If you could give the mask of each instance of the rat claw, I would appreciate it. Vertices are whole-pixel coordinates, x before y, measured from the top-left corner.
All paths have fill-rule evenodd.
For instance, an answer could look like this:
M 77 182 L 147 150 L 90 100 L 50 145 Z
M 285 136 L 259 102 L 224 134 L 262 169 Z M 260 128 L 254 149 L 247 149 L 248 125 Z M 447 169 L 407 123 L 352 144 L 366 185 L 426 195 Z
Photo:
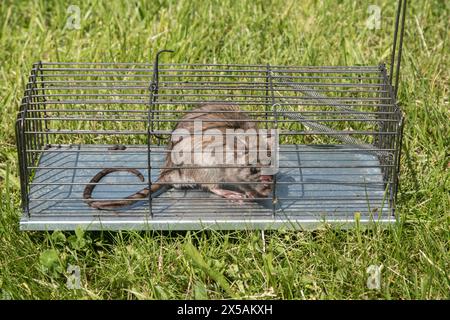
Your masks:
M 232 202 L 242 204 L 245 202 L 242 200 L 246 198 L 246 195 L 242 193 L 234 191 L 223 189 L 211 189 L 212 192 L 220 196 L 230 200 Z
M 254 192 L 250 191 L 245 193 L 246 197 L 250 199 L 253 199 L 258 195 Z

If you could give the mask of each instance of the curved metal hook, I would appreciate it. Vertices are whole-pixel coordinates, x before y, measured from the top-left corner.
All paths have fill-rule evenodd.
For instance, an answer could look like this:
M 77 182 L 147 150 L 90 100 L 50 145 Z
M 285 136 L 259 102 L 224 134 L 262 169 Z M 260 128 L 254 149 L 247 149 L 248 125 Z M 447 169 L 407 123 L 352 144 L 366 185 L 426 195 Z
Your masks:
M 149 89 L 150 89 L 151 93 L 151 104 L 155 103 L 158 92 L 159 74 L 159 58 L 161 54 L 166 52 L 173 53 L 174 51 L 175 50 L 171 50 L 163 49 L 164 50 L 159 50 L 156 55 L 154 64 L 152 81 L 151 81 Z M 163 136 L 157 135 L 155 133 L 155 137 L 156 137 L 160 140 L 164 140 Z
M 153 77 L 152 86 L 157 90 L 158 77 L 159 65 L 159 58 L 161 54 L 167 52 L 174 53 L 174 50 L 170 50 L 164 49 L 163 50 L 159 50 L 156 55 L 154 65 L 153 73 Z M 156 85 L 156 89 L 155 87 Z

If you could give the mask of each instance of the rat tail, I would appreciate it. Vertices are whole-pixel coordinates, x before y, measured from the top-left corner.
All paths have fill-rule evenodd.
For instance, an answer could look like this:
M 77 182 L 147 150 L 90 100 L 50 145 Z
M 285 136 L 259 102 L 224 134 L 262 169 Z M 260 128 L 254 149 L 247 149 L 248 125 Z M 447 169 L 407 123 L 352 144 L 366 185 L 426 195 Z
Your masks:
M 110 210 L 119 209 L 126 206 L 130 205 L 134 203 L 139 199 L 143 199 L 154 193 L 167 187 L 166 185 L 162 184 L 158 184 L 158 182 L 164 182 L 164 178 L 160 177 L 154 184 L 151 185 L 150 193 L 148 187 L 138 191 L 131 195 L 119 200 L 96 200 L 92 199 L 92 193 L 97 183 L 103 178 L 109 174 L 113 172 L 125 171 L 131 173 L 135 175 L 143 182 L 145 181 L 144 177 L 138 170 L 129 168 L 106 168 L 101 171 L 94 176 L 86 186 L 83 193 L 83 197 L 85 201 L 90 207 L 95 208 L 101 210 Z

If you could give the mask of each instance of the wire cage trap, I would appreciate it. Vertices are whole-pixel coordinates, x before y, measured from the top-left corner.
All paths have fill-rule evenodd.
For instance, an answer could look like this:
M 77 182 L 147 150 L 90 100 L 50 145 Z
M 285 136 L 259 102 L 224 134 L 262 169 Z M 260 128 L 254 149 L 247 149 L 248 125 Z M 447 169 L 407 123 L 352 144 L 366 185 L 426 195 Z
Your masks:
M 325 221 L 343 226 L 353 223 L 355 213 L 359 213 L 361 224 L 376 220 L 385 224 L 395 220 L 395 206 L 398 183 L 403 116 L 396 102 L 405 16 L 406 0 L 398 2 L 390 70 L 383 64 L 375 66 L 291 66 L 216 64 L 167 64 L 159 62 L 161 50 L 152 64 L 138 63 L 64 63 L 40 62 L 33 65 L 16 123 L 23 215 L 20 224 L 22 230 L 71 230 L 79 226 L 92 230 L 142 229 L 181 230 L 210 228 L 225 229 L 315 228 Z M 137 169 L 145 178 L 144 182 L 127 172 L 113 172 L 97 183 L 93 194 L 96 200 L 121 199 L 154 183 L 161 174 L 172 130 L 183 116 L 205 103 L 237 106 L 262 128 L 277 129 L 279 137 L 279 169 L 271 183 L 272 192 L 267 198 L 236 203 L 199 188 L 173 188 L 156 195 L 150 195 L 128 206 L 115 210 L 99 210 L 90 206 L 83 198 L 83 191 L 94 175 L 104 168 Z

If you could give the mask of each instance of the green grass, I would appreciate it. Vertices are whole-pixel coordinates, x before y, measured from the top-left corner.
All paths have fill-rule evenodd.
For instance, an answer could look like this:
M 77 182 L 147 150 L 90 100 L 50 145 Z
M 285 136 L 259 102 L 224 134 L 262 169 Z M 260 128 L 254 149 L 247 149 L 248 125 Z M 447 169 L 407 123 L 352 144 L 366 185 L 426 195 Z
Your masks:
M 169 233 L 108 232 L 66 233 L 19 232 L 18 227 L 20 212 L 18 173 L 14 132 L 15 117 L 32 62 L 38 61 L 69 61 L 150 62 L 156 51 L 163 48 L 175 49 L 176 53 L 169 58 L 173 62 L 261 63 L 303 65 L 334 65 L 377 64 L 389 57 L 395 6 L 391 1 L 246 1 L 219 0 L 210 2 L 172 1 L 121 1 L 85 2 L 81 3 L 81 30 L 65 29 L 68 5 L 57 1 L 3 1 L 0 7 L 0 97 L 0 298 L 67 299 L 220 298 L 349 299 L 450 299 L 450 169 L 449 80 L 449 3 L 445 1 L 409 1 L 408 16 L 399 98 L 406 117 L 401 164 L 401 184 L 399 194 L 399 222 L 386 229 L 375 225 L 369 230 L 337 230 L 326 225 L 314 232 L 273 231 L 263 234 L 259 231 L 219 232 L 210 231 Z M 368 30 L 365 26 L 369 4 L 378 4 L 382 9 L 381 30 Z M 366 269 L 372 264 L 383 266 L 380 290 L 368 290 Z M 81 276 L 81 290 L 67 289 L 68 265 L 79 266 Z

